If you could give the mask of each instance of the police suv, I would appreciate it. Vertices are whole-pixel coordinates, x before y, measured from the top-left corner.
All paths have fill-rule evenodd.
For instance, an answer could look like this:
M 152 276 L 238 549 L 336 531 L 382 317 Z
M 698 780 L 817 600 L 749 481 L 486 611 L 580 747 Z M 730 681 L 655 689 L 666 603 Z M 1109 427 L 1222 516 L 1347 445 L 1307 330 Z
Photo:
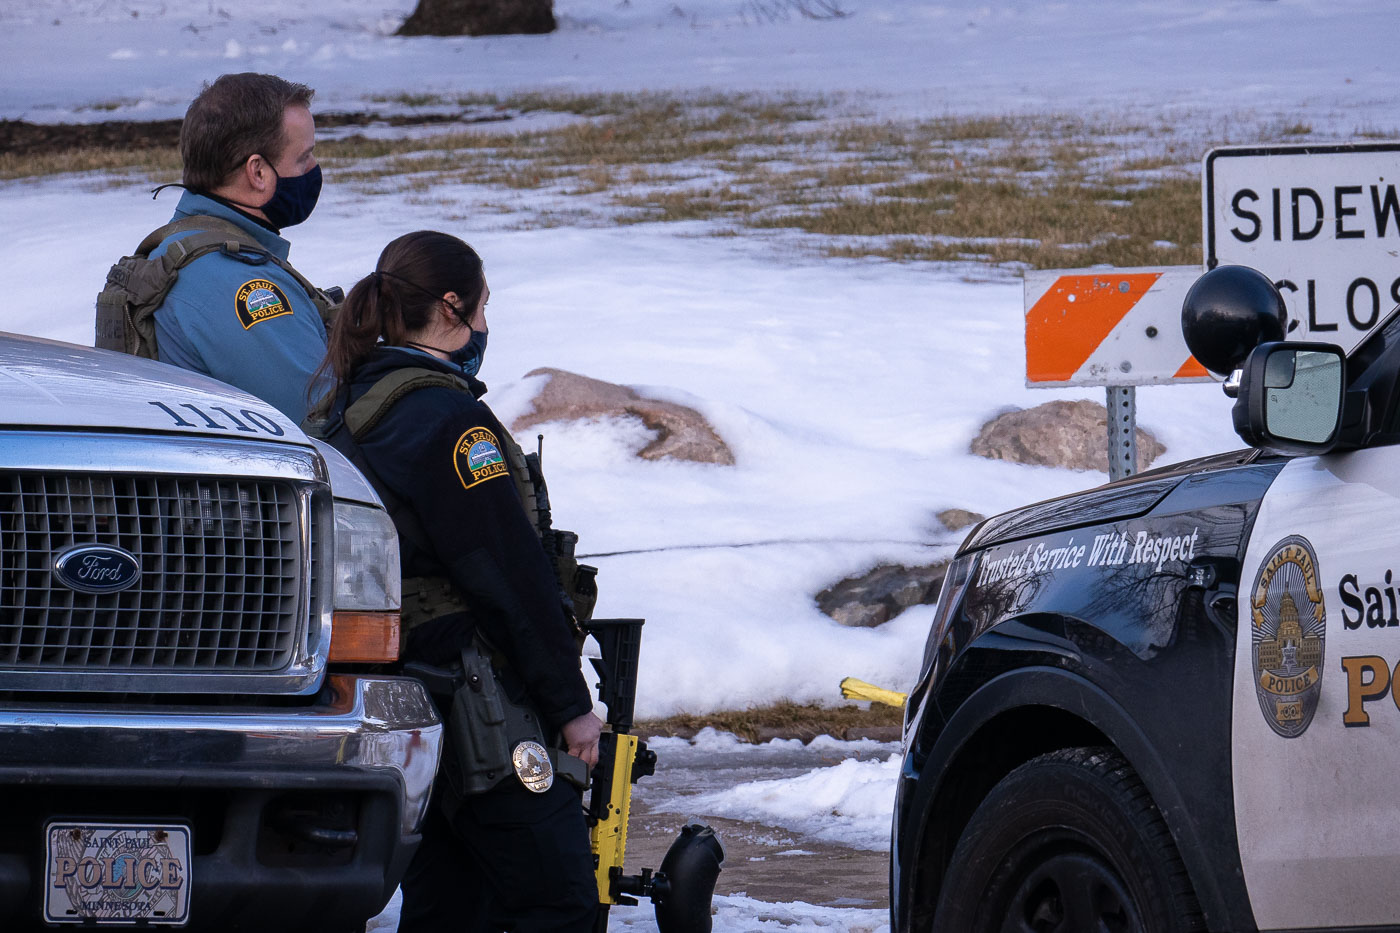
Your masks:
M 1182 323 L 1192 353 L 1213 372 L 1228 373 L 1235 429 L 1252 449 L 1172 466 L 988 519 L 972 531 L 951 565 L 927 643 L 922 674 L 908 701 L 892 854 L 892 912 L 895 931 L 1195 931 L 1400 929 L 1400 789 L 1400 526 L 1400 308 L 1348 355 L 1332 345 L 1283 342 L 1283 303 L 1267 278 L 1243 267 L 1220 267 L 1200 278 L 1186 299 Z
M 399 580 L 397 537 L 374 492 L 335 450 L 313 443 L 273 407 L 222 383 L 151 361 L 42 340 L 0 334 L 0 801 L 0 929 L 169 925 L 211 930 L 359 930 L 387 901 L 412 855 L 438 760 L 441 725 L 421 683 L 375 673 L 372 664 L 396 657 Z

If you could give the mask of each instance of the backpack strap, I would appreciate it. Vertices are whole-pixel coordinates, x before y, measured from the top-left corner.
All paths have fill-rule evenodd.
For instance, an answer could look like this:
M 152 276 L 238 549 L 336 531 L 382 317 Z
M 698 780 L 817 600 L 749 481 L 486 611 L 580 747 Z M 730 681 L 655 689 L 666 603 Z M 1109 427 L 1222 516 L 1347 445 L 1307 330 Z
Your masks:
M 273 253 L 238 225 L 222 218 L 206 215 L 193 215 L 167 224 L 147 236 L 138 247 L 137 254 L 145 257 L 168 237 L 189 231 L 193 232 L 172 242 L 162 256 L 168 272 L 174 272 L 208 252 L 217 249 L 232 257 L 260 263 L 269 260 L 292 277 L 309 297 L 327 328 L 332 324 L 339 303 L 315 286 L 290 264 Z
M 359 399 L 345 409 L 344 420 L 352 436 L 357 442 L 376 426 L 394 405 L 404 397 L 417 390 L 432 387 L 440 387 L 470 393 L 470 389 L 465 381 L 446 373 L 420 368 L 409 367 L 395 370 L 378 381 Z
M 420 368 L 398 369 L 379 380 L 355 403 L 347 405 L 348 391 L 335 403 L 325 421 L 302 425 L 310 434 L 324 439 L 346 456 L 362 473 L 379 495 L 401 536 L 426 553 L 432 553 L 432 545 L 426 530 L 406 502 L 389 488 L 369 463 L 359 442 L 403 397 L 419 389 L 437 387 L 471 392 L 465 382 L 450 375 Z M 469 611 L 469 607 L 451 580 L 445 577 L 417 577 L 403 579 L 401 594 L 401 619 L 406 630 L 448 613 Z
M 308 296 L 328 330 L 340 303 L 315 287 L 293 267 L 276 256 L 243 229 L 226 219 L 196 214 L 164 225 L 143 238 L 134 255 L 121 258 L 109 271 L 104 288 L 96 300 L 95 346 L 158 360 L 154 316 L 178 278 L 180 270 L 194 260 L 215 250 L 254 265 L 270 261 L 294 278 Z M 158 260 L 149 256 L 161 243 L 178 234 Z
M 474 394 L 466 380 L 439 371 L 410 367 L 393 371 L 379 380 L 355 402 L 347 405 L 348 389 L 333 405 L 326 421 L 302 425 L 311 434 L 326 440 L 348 457 L 376 490 L 402 536 L 419 549 L 431 554 L 432 546 L 425 529 L 406 503 L 389 489 L 368 462 L 359 443 L 403 397 L 421 389 L 439 387 Z M 589 619 L 597 594 L 593 568 L 581 569 L 574 556 L 575 534 L 541 527 L 540 515 L 549 509 L 536 454 L 525 454 L 503 426 L 498 438 L 526 517 L 537 534 L 553 536 L 545 548 L 561 587 L 561 599 L 574 626 L 577 618 Z M 401 617 L 407 629 L 450 612 L 470 610 L 453 583 L 446 578 L 422 577 L 403 580 Z
M 422 388 L 439 387 L 471 392 L 469 385 L 463 380 L 449 374 L 418 368 L 398 369 L 383 378 L 345 411 L 344 420 L 352 435 L 357 441 L 373 428 L 394 405 L 407 394 Z M 502 426 L 498 439 L 519 498 L 532 527 L 538 529 L 539 520 L 538 501 L 539 486 L 528 464 L 528 459 L 514 439 Z

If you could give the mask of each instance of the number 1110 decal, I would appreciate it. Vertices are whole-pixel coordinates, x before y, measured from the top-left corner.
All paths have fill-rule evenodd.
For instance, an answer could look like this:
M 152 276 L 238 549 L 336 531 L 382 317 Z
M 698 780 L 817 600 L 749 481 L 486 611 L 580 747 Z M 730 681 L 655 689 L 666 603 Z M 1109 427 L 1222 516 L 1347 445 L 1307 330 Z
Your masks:
M 262 414 L 246 409 L 239 409 L 237 414 L 222 406 L 210 406 L 202 407 L 187 403 L 179 403 L 175 408 L 157 400 L 147 402 L 169 415 L 176 427 L 203 428 L 223 431 L 266 434 L 278 437 L 284 436 L 285 430 L 273 420 Z

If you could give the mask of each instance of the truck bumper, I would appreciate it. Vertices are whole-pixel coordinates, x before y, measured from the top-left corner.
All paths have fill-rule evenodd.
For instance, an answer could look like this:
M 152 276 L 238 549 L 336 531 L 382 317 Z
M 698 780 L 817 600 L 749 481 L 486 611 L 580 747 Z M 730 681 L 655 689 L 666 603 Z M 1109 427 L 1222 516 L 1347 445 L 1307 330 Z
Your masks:
M 41 925 L 44 883 L 44 825 L 51 820 L 187 824 L 192 838 L 190 929 L 322 930 L 349 929 L 376 913 L 394 890 L 416 848 L 440 752 L 442 725 L 422 684 L 407 678 L 331 675 L 311 705 L 142 707 L 53 702 L 0 704 L 0 856 L 0 929 Z

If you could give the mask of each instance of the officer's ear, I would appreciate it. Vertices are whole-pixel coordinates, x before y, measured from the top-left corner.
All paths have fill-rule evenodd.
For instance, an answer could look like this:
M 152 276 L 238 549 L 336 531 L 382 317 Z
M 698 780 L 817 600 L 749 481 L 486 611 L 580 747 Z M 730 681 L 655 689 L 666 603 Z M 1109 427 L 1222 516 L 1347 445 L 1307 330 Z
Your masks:
M 450 325 L 457 325 L 463 323 L 464 314 L 463 301 L 455 291 L 449 291 L 442 296 L 442 304 L 440 311 L 444 316 L 444 322 Z
M 244 181 L 251 189 L 260 193 L 271 193 L 275 188 L 277 181 L 277 175 L 271 164 L 260 154 L 255 153 L 247 158 L 241 169 Z

